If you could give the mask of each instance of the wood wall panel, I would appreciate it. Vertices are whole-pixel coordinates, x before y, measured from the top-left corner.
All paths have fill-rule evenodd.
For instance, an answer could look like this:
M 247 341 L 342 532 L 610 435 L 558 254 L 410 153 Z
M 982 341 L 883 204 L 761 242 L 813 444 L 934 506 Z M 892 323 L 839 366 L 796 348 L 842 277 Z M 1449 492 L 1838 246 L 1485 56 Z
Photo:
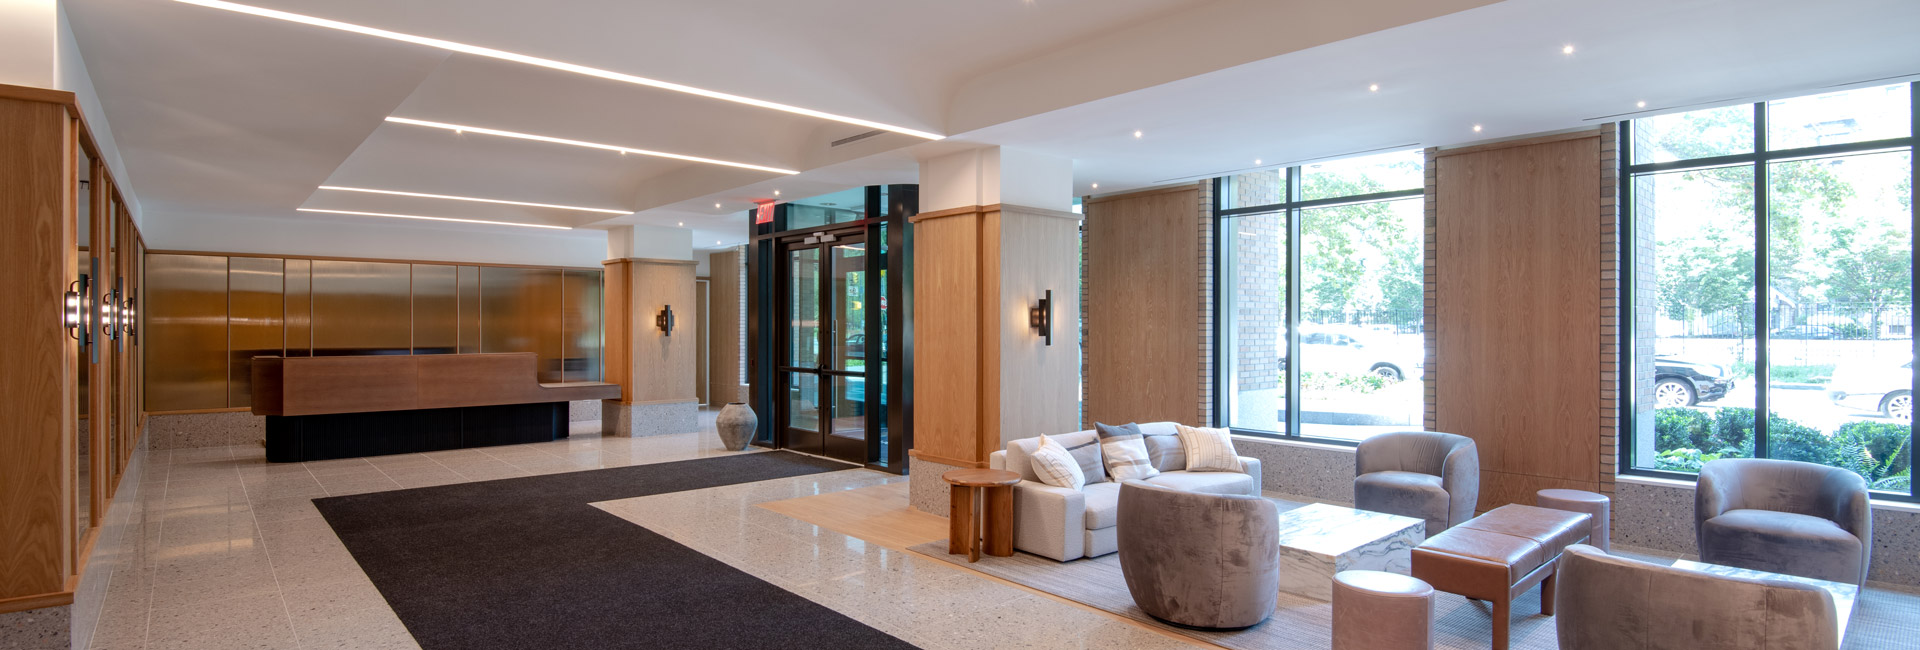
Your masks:
M 965 466 L 985 467 L 982 439 L 998 439 L 998 431 L 986 432 L 988 425 L 997 429 L 997 417 L 991 424 L 983 420 L 980 399 L 985 378 L 980 361 L 990 355 L 997 360 L 998 350 L 989 350 L 979 319 L 983 297 L 982 229 L 987 216 L 976 211 L 915 221 L 914 295 L 915 361 L 914 454 L 937 463 Z
M 698 400 L 693 390 L 697 342 L 694 333 L 694 262 L 629 258 L 607 261 L 604 287 L 606 334 L 606 382 L 623 384 L 623 403 L 660 403 Z M 654 320 L 662 307 L 671 305 L 677 319 L 672 335 L 662 334 Z
M 69 276 L 73 273 L 76 232 L 71 222 L 77 178 L 73 160 L 75 133 L 71 116 L 62 104 L 0 98 L 0 131 L 6 142 L 0 150 L 0 258 L 0 366 L 0 474 L 0 602 L 30 597 L 0 611 L 72 602 L 67 578 L 74 573 L 73 439 L 76 359 L 60 320 Z M 65 591 L 65 596 L 39 597 Z
M 1088 421 L 1116 423 L 1170 421 L 1193 424 L 1198 411 L 1200 321 L 1197 276 L 1202 262 L 1196 225 L 1199 188 L 1190 186 L 1099 199 L 1086 204 L 1087 270 L 1086 412 Z
M 632 384 L 633 368 L 632 341 L 635 317 L 632 311 L 632 260 L 620 259 L 604 261 L 602 306 L 605 348 L 603 355 L 605 366 L 603 374 L 604 381 L 620 385 L 624 391 L 620 402 L 632 404 Z
M 709 399 L 716 404 L 746 400 L 744 374 L 745 355 L 744 338 L 744 251 L 735 249 L 712 254 L 710 262 L 709 303 L 710 322 Z
M 1480 507 L 1483 511 L 1508 503 L 1532 503 L 1532 491 L 1547 486 L 1597 490 L 1600 417 L 1600 300 L 1601 202 L 1600 135 L 1591 135 L 1436 154 L 1436 262 L 1435 355 L 1439 360 L 1435 380 L 1435 425 L 1438 430 L 1470 436 L 1478 443 L 1483 473 Z

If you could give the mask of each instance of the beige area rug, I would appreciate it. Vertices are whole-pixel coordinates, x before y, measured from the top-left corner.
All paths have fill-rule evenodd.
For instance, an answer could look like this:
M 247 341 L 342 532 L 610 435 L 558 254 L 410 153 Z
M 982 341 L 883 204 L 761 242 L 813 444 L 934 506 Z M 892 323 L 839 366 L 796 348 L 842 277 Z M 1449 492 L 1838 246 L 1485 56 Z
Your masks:
M 1250 650 L 1324 650 L 1331 647 L 1331 604 L 1282 593 L 1273 616 L 1263 623 L 1242 631 L 1214 632 L 1177 627 L 1156 620 L 1137 607 L 1125 585 L 1117 554 L 1063 563 L 1021 552 L 1007 558 L 983 556 L 978 563 L 969 564 L 964 555 L 946 554 L 946 540 L 911 547 L 914 552 L 1116 614 L 1153 627 L 1223 647 Z M 1453 594 L 1437 593 L 1435 649 L 1485 649 L 1491 646 L 1491 604 L 1473 603 Z M 1513 650 L 1556 650 L 1557 644 L 1553 618 L 1539 615 L 1538 588 L 1515 601 L 1511 643 Z
M 916 553 L 1093 607 L 1169 632 L 1222 647 L 1240 649 L 1324 650 L 1331 646 L 1331 604 L 1282 593 L 1273 617 L 1251 629 L 1229 632 L 1211 632 L 1178 627 L 1158 621 L 1137 608 L 1125 585 L 1117 554 L 1063 563 L 1021 552 L 1006 558 L 983 556 L 978 563 L 968 563 L 964 555 L 948 555 L 945 539 L 910 547 Z M 1912 632 L 1920 628 L 1920 593 L 1871 587 L 1864 589 L 1853 614 L 1843 649 L 1912 648 Z M 1457 595 L 1436 592 L 1435 648 L 1445 650 L 1487 649 L 1491 646 L 1491 604 L 1473 602 Z M 1539 587 L 1522 596 L 1513 606 L 1511 646 L 1514 650 L 1558 650 L 1555 618 L 1539 615 Z M 1647 561 L 1667 563 L 1673 559 L 1616 549 L 1614 553 Z

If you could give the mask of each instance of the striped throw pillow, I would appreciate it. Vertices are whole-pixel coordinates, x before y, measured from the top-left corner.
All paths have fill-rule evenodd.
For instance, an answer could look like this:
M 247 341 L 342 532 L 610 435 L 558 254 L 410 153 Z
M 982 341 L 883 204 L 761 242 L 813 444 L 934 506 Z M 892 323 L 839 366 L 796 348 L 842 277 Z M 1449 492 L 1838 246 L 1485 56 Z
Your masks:
M 1105 460 L 1106 471 L 1114 481 L 1120 481 L 1149 478 L 1160 474 L 1151 461 L 1145 440 L 1136 424 L 1130 424 L 1117 426 L 1096 423 L 1099 441 Z
M 1045 484 L 1077 490 L 1084 488 L 1085 479 L 1078 462 L 1064 445 L 1042 435 L 1037 448 L 1030 455 L 1032 469 Z
M 1187 463 L 1186 470 L 1192 472 L 1245 472 L 1244 468 L 1233 446 L 1229 431 L 1222 428 L 1199 428 L 1176 425 Z

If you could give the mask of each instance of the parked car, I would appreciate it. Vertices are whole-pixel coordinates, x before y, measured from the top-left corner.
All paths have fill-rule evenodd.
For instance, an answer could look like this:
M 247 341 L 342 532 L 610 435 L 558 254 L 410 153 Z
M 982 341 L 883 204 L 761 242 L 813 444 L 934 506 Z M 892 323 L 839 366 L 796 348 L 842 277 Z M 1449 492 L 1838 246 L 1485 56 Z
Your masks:
M 1736 384 L 1724 366 L 1687 360 L 1671 355 L 1655 356 L 1655 384 L 1653 392 L 1656 408 L 1668 408 L 1690 406 L 1723 398 Z
M 1422 377 L 1424 372 L 1424 352 L 1418 349 L 1397 349 L 1372 333 L 1363 331 L 1355 326 L 1302 326 L 1301 331 L 1301 353 L 1308 364 L 1304 369 L 1319 370 L 1338 370 L 1347 372 L 1375 374 L 1391 382 Z M 1286 358 L 1281 358 L 1281 369 L 1285 370 Z
M 1833 404 L 1865 410 L 1878 410 L 1882 416 L 1901 422 L 1911 422 L 1912 414 L 1913 358 L 1907 354 L 1904 358 L 1888 359 L 1869 359 L 1839 364 L 1828 384 L 1827 395 Z
M 1770 336 L 1775 339 L 1808 339 L 1823 340 L 1839 338 L 1838 333 L 1834 328 L 1820 325 L 1799 325 L 1775 330 Z

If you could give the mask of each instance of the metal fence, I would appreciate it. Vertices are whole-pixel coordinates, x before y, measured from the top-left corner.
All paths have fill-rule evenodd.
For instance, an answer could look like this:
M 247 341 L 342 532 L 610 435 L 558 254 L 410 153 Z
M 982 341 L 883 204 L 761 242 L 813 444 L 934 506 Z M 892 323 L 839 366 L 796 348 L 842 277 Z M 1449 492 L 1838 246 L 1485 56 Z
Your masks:
M 1907 305 L 1877 305 L 1869 303 L 1835 302 L 1776 306 L 1768 310 L 1773 339 L 1818 339 L 1851 340 L 1905 339 L 1912 337 L 1912 314 Z M 1661 336 L 1712 338 L 1754 338 L 1754 304 L 1749 303 L 1741 307 L 1726 309 L 1679 321 L 1668 320 L 1661 328 Z

